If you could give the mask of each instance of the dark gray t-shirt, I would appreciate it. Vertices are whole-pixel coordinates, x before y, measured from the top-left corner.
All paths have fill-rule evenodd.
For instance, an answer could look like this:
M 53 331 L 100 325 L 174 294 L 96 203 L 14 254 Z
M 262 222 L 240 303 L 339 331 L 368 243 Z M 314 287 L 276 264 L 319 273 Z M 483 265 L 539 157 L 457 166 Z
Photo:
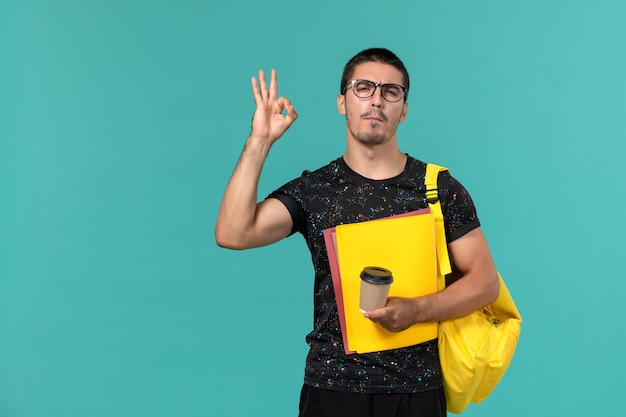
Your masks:
M 407 393 L 424 391 L 441 387 L 442 381 L 436 339 L 410 347 L 365 354 L 345 355 L 330 269 L 322 230 L 344 224 L 367 221 L 427 208 L 424 183 L 426 164 L 409 156 L 404 172 L 397 176 L 386 180 L 370 180 L 356 173 L 340 158 L 315 171 L 304 171 L 302 176 L 287 183 L 268 196 L 279 200 L 288 208 L 293 220 L 293 231 L 303 235 L 310 250 L 315 273 L 314 294 L 314 328 L 306 337 L 310 347 L 305 370 L 305 383 L 319 388 L 350 392 L 377 393 Z M 471 197 L 462 185 L 447 173 L 439 174 L 438 186 L 448 243 L 480 226 Z

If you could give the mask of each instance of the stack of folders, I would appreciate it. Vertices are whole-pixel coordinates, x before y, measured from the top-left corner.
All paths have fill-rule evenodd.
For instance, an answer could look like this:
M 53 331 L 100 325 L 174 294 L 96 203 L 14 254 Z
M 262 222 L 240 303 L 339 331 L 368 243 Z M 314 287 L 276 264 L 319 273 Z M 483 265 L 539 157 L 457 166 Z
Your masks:
M 369 266 L 376 266 L 388 269 L 392 272 L 393 280 L 389 292 L 389 297 L 415 297 L 435 293 L 437 289 L 437 264 L 435 236 L 435 222 L 429 208 L 396 216 L 364 222 L 340 225 L 334 228 L 326 229 L 324 233 L 341 327 L 344 349 L 347 354 L 375 352 L 414 345 L 437 337 L 438 323 L 418 323 L 401 332 L 390 332 L 365 317 L 359 307 L 361 278 L 360 274 L 363 268 Z

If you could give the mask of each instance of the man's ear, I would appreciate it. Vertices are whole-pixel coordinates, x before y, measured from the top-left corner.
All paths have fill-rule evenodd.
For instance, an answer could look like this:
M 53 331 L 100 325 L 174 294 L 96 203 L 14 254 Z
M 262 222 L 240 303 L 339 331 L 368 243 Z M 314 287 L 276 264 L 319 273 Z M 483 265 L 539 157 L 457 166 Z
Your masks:
M 408 102 L 405 102 L 403 106 L 403 107 L 400 119 L 400 123 L 404 122 L 407 116 L 408 108 Z
M 337 107 L 338 111 L 341 115 L 345 115 L 346 114 L 345 101 L 346 98 L 345 95 L 341 94 L 339 94 L 337 98 Z

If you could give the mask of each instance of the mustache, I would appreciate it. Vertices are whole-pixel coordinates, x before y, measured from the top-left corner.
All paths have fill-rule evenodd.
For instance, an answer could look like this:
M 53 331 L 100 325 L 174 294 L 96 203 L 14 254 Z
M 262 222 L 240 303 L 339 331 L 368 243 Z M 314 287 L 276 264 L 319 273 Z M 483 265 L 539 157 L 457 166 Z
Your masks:
M 361 118 L 375 117 L 380 119 L 385 122 L 387 121 L 387 117 L 381 110 L 377 109 L 372 109 L 361 115 Z

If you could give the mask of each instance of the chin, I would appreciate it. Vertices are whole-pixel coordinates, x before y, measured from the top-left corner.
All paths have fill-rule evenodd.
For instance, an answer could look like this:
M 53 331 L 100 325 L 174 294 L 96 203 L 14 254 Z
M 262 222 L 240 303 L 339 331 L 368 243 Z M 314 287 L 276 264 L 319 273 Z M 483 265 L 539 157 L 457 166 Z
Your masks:
M 368 135 L 366 136 L 357 136 L 356 139 L 361 143 L 365 145 L 372 146 L 380 145 L 386 142 L 386 138 L 384 136 L 380 135 Z

